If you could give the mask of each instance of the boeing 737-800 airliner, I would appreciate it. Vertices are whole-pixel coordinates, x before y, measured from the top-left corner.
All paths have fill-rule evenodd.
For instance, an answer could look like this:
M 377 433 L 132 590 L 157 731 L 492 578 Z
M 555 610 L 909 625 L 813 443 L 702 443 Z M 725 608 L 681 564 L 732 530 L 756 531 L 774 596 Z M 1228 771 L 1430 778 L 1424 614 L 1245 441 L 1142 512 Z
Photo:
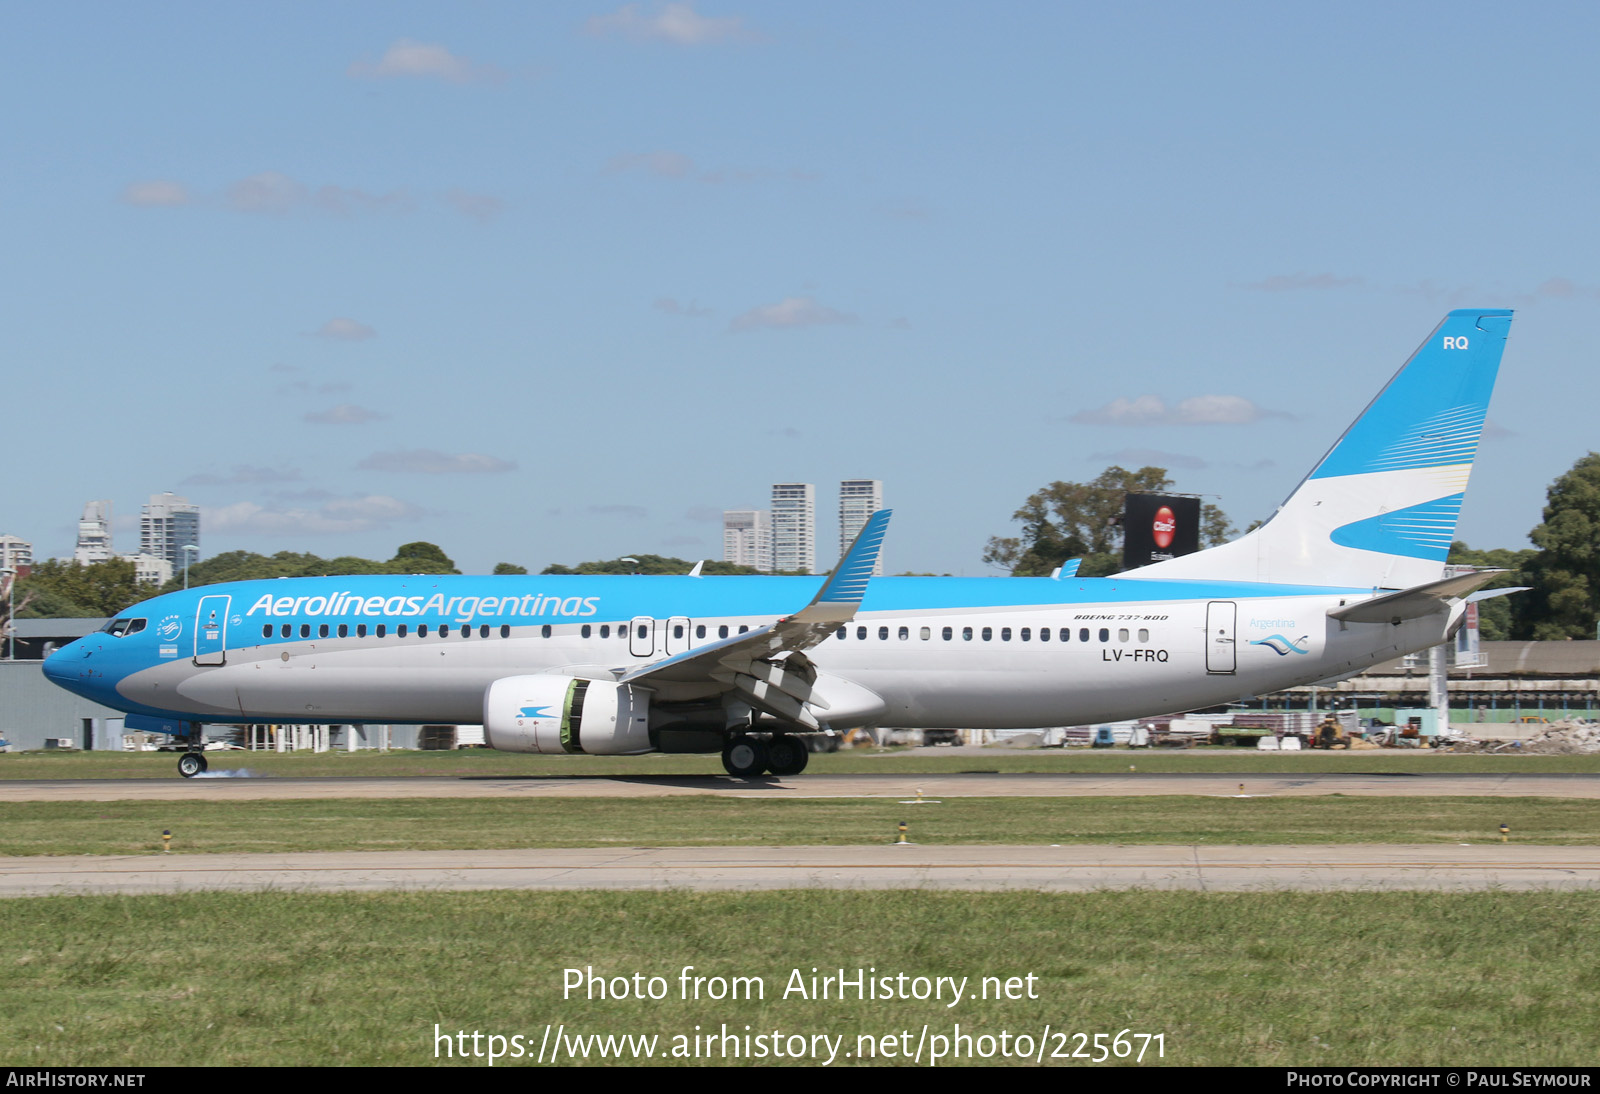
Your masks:
M 807 764 L 806 737 L 856 727 L 1041 727 L 1185 711 L 1334 677 L 1445 641 L 1490 573 L 1442 577 L 1508 331 L 1509 310 L 1453 310 L 1265 525 L 1228 544 L 1107 578 L 1017 578 L 870 578 L 890 513 L 876 513 L 830 577 L 385 576 L 282 579 L 211 586 L 155 597 L 47 658 L 44 673 L 70 690 L 127 713 L 127 728 L 165 731 L 191 743 L 179 766 L 186 775 L 204 770 L 200 728 L 207 723 L 479 723 L 493 748 L 525 752 L 613 754 L 719 750 L 731 775 L 796 774 Z

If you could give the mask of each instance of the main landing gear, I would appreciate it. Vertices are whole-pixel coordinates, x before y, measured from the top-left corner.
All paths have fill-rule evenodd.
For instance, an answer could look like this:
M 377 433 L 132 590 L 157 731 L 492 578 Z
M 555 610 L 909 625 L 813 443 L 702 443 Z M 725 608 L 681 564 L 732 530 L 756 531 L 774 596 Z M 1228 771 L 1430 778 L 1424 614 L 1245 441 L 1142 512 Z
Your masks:
M 738 777 L 756 777 L 767 771 L 776 776 L 798 775 L 807 767 L 809 752 L 804 742 L 797 737 L 777 733 L 768 740 L 739 736 L 731 738 L 722 753 L 723 766 L 729 774 Z
M 208 764 L 203 752 L 193 751 L 181 754 L 178 764 L 179 774 L 185 778 L 192 778 L 207 771 Z

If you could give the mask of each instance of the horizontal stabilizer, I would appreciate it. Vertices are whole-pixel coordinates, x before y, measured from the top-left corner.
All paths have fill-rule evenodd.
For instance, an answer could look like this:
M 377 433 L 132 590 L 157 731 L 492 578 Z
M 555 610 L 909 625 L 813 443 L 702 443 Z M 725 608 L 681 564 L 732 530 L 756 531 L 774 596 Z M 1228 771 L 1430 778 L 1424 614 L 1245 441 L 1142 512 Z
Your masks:
M 1453 602 L 1464 600 L 1483 586 L 1508 571 L 1502 570 L 1482 570 L 1429 583 L 1329 611 L 1327 616 L 1345 622 L 1370 623 L 1395 623 L 1449 610 Z

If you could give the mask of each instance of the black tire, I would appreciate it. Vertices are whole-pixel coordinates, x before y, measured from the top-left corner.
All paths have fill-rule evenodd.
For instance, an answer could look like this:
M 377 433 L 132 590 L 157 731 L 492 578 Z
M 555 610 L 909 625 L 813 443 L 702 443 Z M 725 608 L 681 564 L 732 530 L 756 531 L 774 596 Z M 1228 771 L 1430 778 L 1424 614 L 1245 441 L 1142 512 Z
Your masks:
M 809 752 L 804 741 L 792 736 L 783 735 L 774 738 L 768 745 L 768 768 L 774 776 L 793 776 L 802 773 L 806 767 L 809 759 Z
M 201 753 L 188 752 L 181 755 L 178 764 L 178 769 L 181 776 L 185 778 L 192 778 L 204 772 L 208 766 Z
M 766 743 L 749 737 L 737 737 L 728 742 L 722 753 L 722 761 L 727 772 L 735 777 L 755 777 L 760 775 L 768 768 L 768 749 Z

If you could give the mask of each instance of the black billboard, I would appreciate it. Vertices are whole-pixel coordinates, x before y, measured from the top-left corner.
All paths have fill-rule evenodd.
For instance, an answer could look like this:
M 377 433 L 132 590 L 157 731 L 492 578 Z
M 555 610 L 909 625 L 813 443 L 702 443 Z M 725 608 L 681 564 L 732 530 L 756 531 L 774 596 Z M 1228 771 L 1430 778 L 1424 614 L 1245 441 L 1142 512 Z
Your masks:
M 1124 535 L 1124 569 L 1133 569 L 1198 551 L 1201 504 L 1199 498 L 1130 493 L 1126 495 L 1123 521 Z

